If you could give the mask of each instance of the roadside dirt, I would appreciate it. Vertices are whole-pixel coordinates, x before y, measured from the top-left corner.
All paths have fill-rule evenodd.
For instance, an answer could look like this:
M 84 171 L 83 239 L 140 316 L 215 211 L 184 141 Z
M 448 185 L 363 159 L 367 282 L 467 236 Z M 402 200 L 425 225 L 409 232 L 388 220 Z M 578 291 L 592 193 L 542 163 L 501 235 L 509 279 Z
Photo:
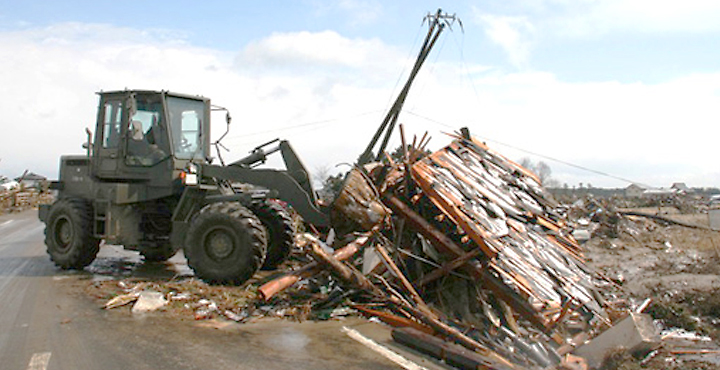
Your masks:
M 583 244 L 588 265 L 616 282 L 624 293 L 616 299 L 630 301 L 630 306 L 638 306 L 650 298 L 644 312 L 653 316 L 663 336 L 663 344 L 657 351 L 642 359 L 620 354 L 611 356 L 603 369 L 720 369 L 720 295 L 716 294 L 720 286 L 720 232 L 683 227 L 641 217 L 625 216 L 610 222 L 593 222 L 594 230 L 593 237 Z M 211 286 L 193 277 L 180 254 L 164 264 L 144 264 L 139 256 L 112 246 L 107 248 L 77 281 L 77 292 L 90 298 L 101 307 L 112 298 L 142 290 L 152 290 L 162 293 L 169 303 L 160 309 L 158 314 L 188 322 L 255 322 L 270 318 L 281 318 L 299 321 L 336 318 L 356 314 L 350 309 L 325 312 L 318 316 L 309 316 L 310 308 L 303 306 L 302 300 L 291 306 L 277 306 L 257 300 L 257 284 L 270 278 L 271 273 L 258 274 L 249 284 L 242 287 Z M 677 215 L 681 221 L 707 226 L 707 214 Z M 115 309 L 130 315 L 132 303 Z M 609 233 L 604 227 L 612 228 Z
M 584 244 L 586 258 L 590 266 L 610 277 L 621 286 L 628 299 L 638 306 L 647 299 L 651 300 L 644 312 L 652 316 L 662 330 L 663 344 L 659 350 L 641 362 L 623 355 L 613 357 L 607 364 L 606 369 L 720 369 L 720 349 L 717 344 L 720 339 L 720 297 L 717 293 L 720 286 L 720 232 L 685 227 L 628 215 L 611 226 L 617 233 L 603 232 L 601 224 L 594 236 Z M 675 215 L 664 215 L 674 220 L 704 226 L 708 225 L 707 214 Z

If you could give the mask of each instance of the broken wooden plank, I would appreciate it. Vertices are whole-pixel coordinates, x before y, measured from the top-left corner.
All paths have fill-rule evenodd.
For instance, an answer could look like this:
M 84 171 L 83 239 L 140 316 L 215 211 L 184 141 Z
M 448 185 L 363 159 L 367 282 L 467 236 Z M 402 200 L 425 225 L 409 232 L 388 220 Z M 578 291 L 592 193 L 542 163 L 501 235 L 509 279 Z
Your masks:
M 418 287 L 422 287 L 431 282 L 448 274 L 452 271 L 464 265 L 471 259 L 475 258 L 481 254 L 480 249 L 475 249 L 461 255 L 450 261 L 444 264 L 439 268 L 432 271 L 428 274 L 424 276 L 416 283 Z
M 319 266 L 318 262 L 312 262 L 296 270 L 268 282 L 259 287 L 258 291 L 262 299 L 267 301 L 280 292 L 295 284 L 302 279 L 313 275 Z M 350 258 L 363 248 L 371 241 L 371 236 L 375 231 L 371 231 L 362 234 L 353 241 L 333 252 L 333 256 L 340 261 Z M 310 242 L 314 244 L 319 244 L 319 240 L 313 236 L 308 235 Z
M 519 369 L 518 367 L 503 360 L 498 361 L 498 357 L 486 354 L 484 355 L 461 346 L 446 341 L 426 333 L 410 328 L 394 328 L 391 333 L 392 338 L 399 343 L 446 362 L 452 366 L 461 369 L 496 369 L 500 370 L 505 369 Z
M 487 288 L 491 290 L 501 298 L 505 300 L 518 312 L 524 315 L 527 320 L 544 330 L 548 322 L 540 316 L 534 308 L 528 304 L 528 302 L 514 291 L 506 286 L 505 282 L 501 278 L 482 266 L 479 262 L 471 259 L 462 268 L 472 276 L 483 281 Z M 405 218 L 410 226 L 429 240 L 434 245 L 445 253 L 449 253 L 452 257 L 457 258 L 465 254 L 464 250 L 458 246 L 448 237 L 439 231 L 427 221 L 411 209 L 399 199 L 389 194 L 385 194 L 383 199 L 388 206 L 397 214 Z

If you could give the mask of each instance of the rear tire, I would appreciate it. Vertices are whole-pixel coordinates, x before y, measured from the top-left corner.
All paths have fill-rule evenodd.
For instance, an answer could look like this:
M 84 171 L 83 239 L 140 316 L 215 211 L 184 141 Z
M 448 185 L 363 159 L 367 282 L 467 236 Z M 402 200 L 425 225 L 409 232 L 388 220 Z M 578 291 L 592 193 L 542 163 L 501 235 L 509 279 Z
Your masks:
M 63 269 L 81 269 L 93 262 L 99 251 L 100 240 L 94 237 L 92 231 L 92 212 L 90 204 L 82 199 L 65 198 L 57 201 L 51 206 L 48 214 L 45 231 L 45 243 L 51 259 L 57 266 Z
M 261 269 L 266 270 L 272 270 L 285 261 L 289 256 L 295 243 L 295 230 L 291 216 L 283 206 L 271 200 L 267 200 L 263 202 L 254 204 L 250 207 L 253 212 L 260 220 L 267 231 L 268 243 L 267 255 Z
M 205 206 L 193 219 L 188 232 L 184 251 L 189 265 L 200 279 L 210 283 L 238 285 L 250 279 L 263 263 L 267 248 L 266 232 L 260 220 L 250 211 L 237 202 L 220 202 Z

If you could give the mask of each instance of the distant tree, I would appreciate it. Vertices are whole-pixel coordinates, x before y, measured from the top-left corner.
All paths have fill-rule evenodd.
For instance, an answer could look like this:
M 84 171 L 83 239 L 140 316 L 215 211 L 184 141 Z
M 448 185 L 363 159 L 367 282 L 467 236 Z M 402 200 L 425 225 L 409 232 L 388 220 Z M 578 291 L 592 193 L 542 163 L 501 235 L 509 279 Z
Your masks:
M 559 187 L 560 183 L 556 180 L 552 178 L 552 170 L 548 164 L 542 161 L 535 163 L 529 157 L 524 157 L 520 159 L 519 164 L 532 172 L 537 175 L 544 187 Z
M 324 164 L 325 165 L 320 165 L 314 168 L 314 170 L 312 173 L 312 179 L 314 186 L 318 188 L 322 187 L 323 182 L 330 176 L 331 172 L 331 166 Z
M 405 151 L 409 151 L 411 149 L 411 145 L 407 143 L 406 149 L 404 152 L 403 148 L 401 143 L 389 154 L 392 159 L 397 162 L 398 162 L 402 161 L 403 155 Z M 420 154 L 420 156 L 418 157 L 422 158 L 432 153 L 430 150 L 426 149 Z
M 552 171 L 549 165 L 542 161 L 540 161 L 536 164 L 535 168 L 535 172 L 538 176 L 543 184 L 546 184 L 551 177 Z
M 333 201 L 342 188 L 343 181 L 345 177 L 345 173 L 338 173 L 334 175 L 331 174 L 331 167 L 327 165 L 323 165 L 315 168 L 313 177 L 313 181 L 315 184 L 319 198 L 327 202 Z
M 520 159 L 518 163 L 523 167 L 530 170 L 534 172 L 534 165 L 533 161 L 529 158 L 528 157 L 524 157 Z

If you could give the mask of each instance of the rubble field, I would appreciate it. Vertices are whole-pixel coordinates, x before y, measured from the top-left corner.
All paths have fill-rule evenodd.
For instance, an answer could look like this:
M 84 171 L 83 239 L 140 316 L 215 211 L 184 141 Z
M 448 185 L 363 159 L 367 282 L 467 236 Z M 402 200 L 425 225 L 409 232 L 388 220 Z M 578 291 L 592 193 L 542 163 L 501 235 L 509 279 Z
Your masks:
M 275 271 L 259 273 L 242 287 L 211 286 L 189 275 L 150 279 L 121 273 L 114 278 L 80 280 L 81 290 L 105 309 L 135 314 L 150 311 L 183 320 L 220 320 L 243 323 L 279 317 L 293 321 L 342 319 L 347 316 L 363 316 L 389 324 L 396 341 L 456 368 L 491 369 L 720 369 L 720 298 L 715 294 L 720 283 L 720 234 L 707 228 L 707 214 L 670 215 L 617 208 L 612 201 L 585 198 L 561 205 L 532 173 L 464 133 L 453 136 L 449 146 L 427 155 L 424 149 L 425 137 L 404 147 L 401 157 L 351 170 L 332 206 L 332 230 L 298 233 L 292 257 Z M 590 237 L 581 244 L 573 235 L 586 235 Z
M 620 284 L 628 298 L 637 302 L 651 299 L 644 312 L 653 317 L 663 330 L 664 343 L 656 355 L 640 365 L 633 359 L 624 359 L 627 363 L 617 368 L 626 369 L 720 369 L 720 348 L 717 344 L 720 340 L 720 297 L 717 293 L 720 286 L 720 233 L 709 230 L 693 228 L 630 216 L 620 218 L 617 227 L 620 232 L 618 237 L 594 236 L 583 245 L 588 264 Z M 708 215 L 703 213 L 669 215 L 668 218 L 706 227 Z M 645 213 L 653 210 L 638 210 Z
M 53 198 L 49 192 L 45 191 L 39 191 L 33 188 L 23 189 L 17 188 L 19 189 L 5 190 L 0 190 L 0 214 L 18 212 L 35 207 L 39 204 L 44 204 L 51 203 Z

